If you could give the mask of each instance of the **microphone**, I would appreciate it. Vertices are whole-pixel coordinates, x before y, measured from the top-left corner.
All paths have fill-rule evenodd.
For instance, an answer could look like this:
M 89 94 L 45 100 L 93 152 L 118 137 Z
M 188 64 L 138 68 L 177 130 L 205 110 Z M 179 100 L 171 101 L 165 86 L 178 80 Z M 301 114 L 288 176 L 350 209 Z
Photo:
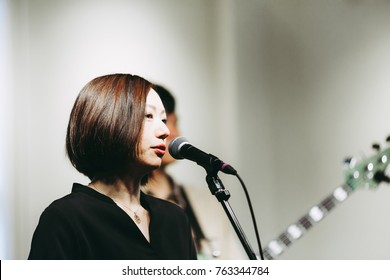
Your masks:
M 178 159 L 187 159 L 195 162 L 199 165 L 203 167 L 208 171 L 213 168 L 215 168 L 219 171 L 221 171 L 226 174 L 237 175 L 237 171 L 230 165 L 222 161 L 218 158 L 212 154 L 208 154 L 204 152 L 190 144 L 186 138 L 181 136 L 182 137 L 177 137 L 172 140 L 169 145 L 168 149 L 173 158 Z

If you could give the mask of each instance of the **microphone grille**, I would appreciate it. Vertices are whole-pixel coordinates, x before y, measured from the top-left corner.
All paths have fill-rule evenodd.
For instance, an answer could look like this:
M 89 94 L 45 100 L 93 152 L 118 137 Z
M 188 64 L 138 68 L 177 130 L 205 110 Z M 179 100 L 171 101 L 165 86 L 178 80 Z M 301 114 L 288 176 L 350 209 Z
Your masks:
M 189 143 L 186 137 L 180 136 L 181 137 L 177 137 L 172 140 L 171 141 L 168 147 L 169 152 L 173 158 L 178 159 L 183 159 L 183 158 L 180 153 L 180 148 L 181 148 L 183 144 L 187 144 Z

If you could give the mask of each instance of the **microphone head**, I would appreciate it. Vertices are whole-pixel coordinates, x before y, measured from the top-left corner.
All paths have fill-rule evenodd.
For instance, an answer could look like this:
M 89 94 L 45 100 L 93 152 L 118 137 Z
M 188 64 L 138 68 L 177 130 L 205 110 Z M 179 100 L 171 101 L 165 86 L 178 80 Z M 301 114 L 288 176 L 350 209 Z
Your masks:
M 181 137 L 177 137 L 172 140 L 171 141 L 168 147 L 169 152 L 173 158 L 178 159 L 184 159 L 180 152 L 181 147 L 185 144 L 189 144 L 189 143 L 186 137 L 180 136 Z

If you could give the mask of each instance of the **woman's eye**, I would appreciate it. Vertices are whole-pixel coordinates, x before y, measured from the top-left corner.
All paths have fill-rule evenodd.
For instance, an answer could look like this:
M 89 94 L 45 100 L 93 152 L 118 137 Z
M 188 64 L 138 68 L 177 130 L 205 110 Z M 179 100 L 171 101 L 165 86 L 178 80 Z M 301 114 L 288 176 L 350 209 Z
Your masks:
M 165 125 L 167 123 L 167 119 L 162 119 L 162 121 Z
M 146 116 L 145 114 L 146 118 L 151 119 L 153 119 L 153 114 L 146 114 Z

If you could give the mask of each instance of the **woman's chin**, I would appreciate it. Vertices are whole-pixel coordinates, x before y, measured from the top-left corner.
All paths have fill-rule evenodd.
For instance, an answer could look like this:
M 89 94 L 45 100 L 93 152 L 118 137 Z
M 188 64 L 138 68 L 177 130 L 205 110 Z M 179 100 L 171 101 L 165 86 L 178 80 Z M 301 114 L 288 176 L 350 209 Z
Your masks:
M 153 170 L 157 169 L 161 167 L 162 161 L 161 159 L 158 160 L 150 164 L 151 171 L 152 170 Z

